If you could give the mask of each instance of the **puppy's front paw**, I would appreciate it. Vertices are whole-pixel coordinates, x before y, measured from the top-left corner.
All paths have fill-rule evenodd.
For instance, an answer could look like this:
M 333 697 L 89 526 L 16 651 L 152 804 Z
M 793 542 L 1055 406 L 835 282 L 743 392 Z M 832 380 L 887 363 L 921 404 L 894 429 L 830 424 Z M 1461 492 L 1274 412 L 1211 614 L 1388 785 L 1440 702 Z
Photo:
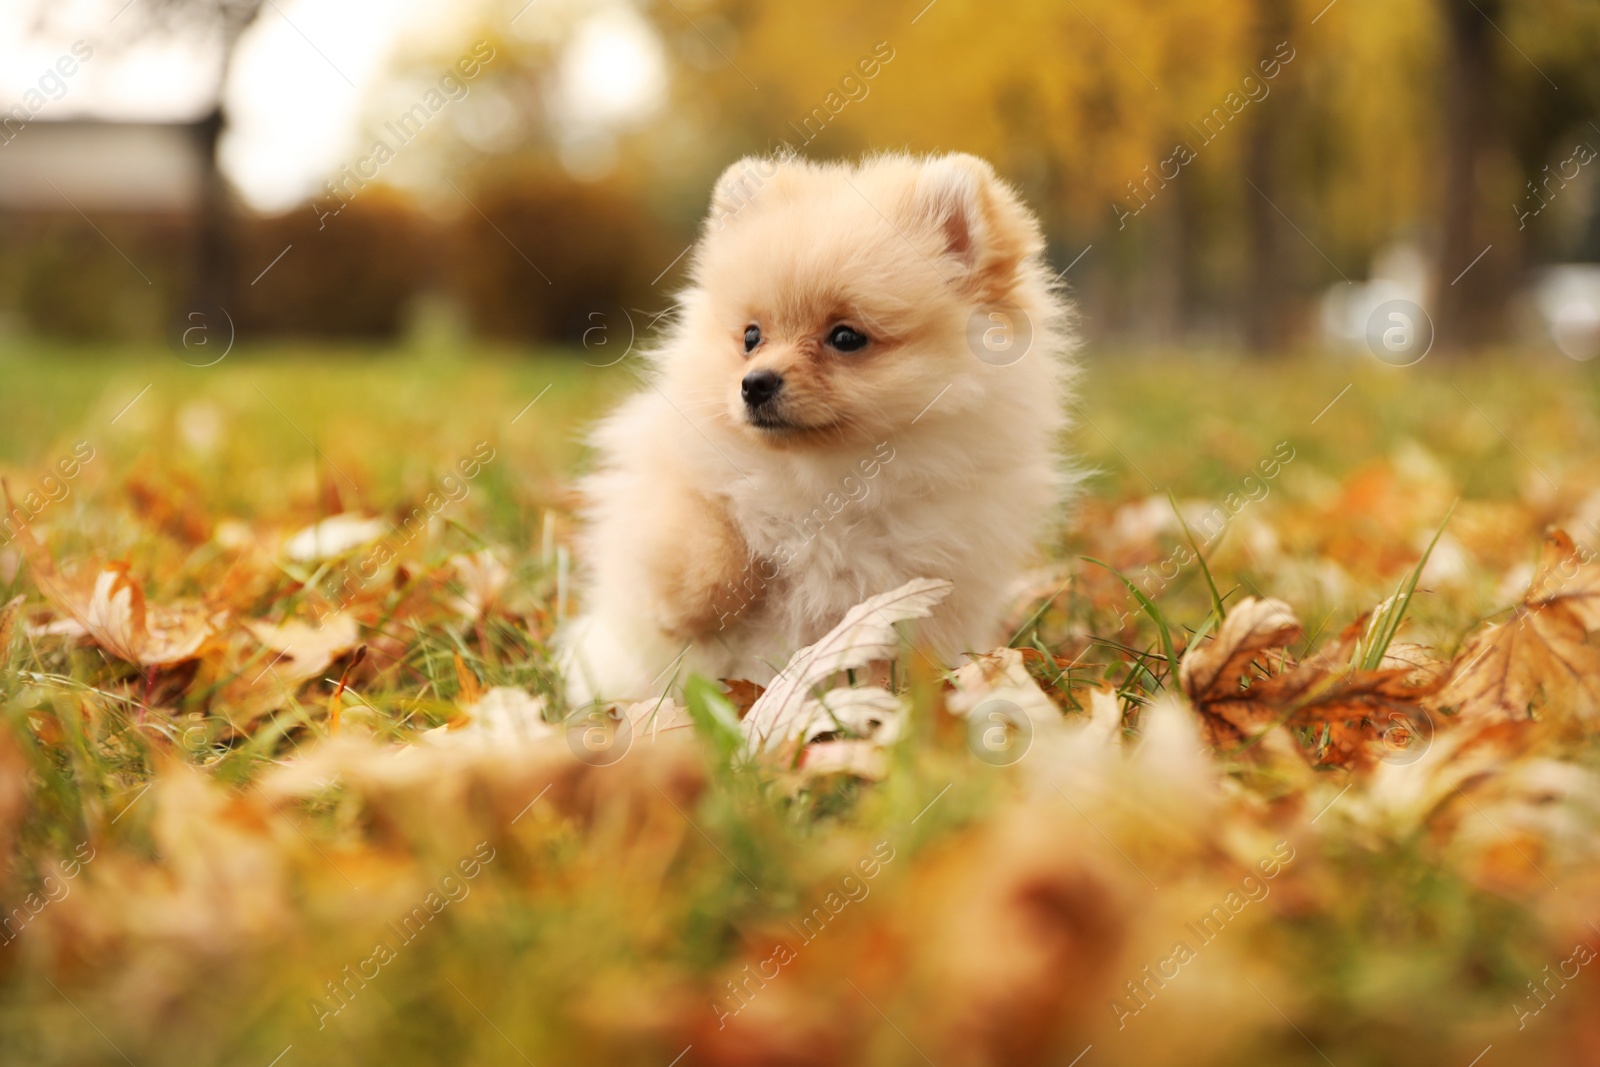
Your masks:
M 660 514 L 654 555 L 650 567 L 656 591 L 657 621 L 663 631 L 681 640 L 691 640 L 718 629 L 724 619 L 749 607 L 756 583 L 745 580 L 754 572 L 750 553 L 734 524 L 721 505 L 696 494 Z

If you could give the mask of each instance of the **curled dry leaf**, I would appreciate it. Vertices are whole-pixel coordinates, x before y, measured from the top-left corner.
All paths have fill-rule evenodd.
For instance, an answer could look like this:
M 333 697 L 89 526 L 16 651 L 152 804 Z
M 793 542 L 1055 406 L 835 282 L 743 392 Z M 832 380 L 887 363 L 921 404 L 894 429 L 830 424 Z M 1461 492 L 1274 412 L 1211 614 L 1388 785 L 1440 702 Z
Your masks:
M 810 744 L 821 738 L 830 738 L 843 731 L 855 738 L 869 741 L 878 746 L 892 744 L 900 735 L 907 710 L 901 698 L 886 690 L 874 687 L 855 688 L 839 687 L 820 698 L 824 713 L 813 720 L 804 733 L 805 741 Z
M 343 613 L 333 613 L 324 617 L 318 627 L 297 619 L 274 623 L 263 620 L 246 621 L 242 626 L 266 651 L 260 659 L 240 672 L 223 690 L 222 700 L 234 725 L 247 723 L 284 706 L 294 697 L 305 682 L 322 674 L 335 659 L 356 647 L 359 637 L 357 625 L 353 617 Z
M 725 690 L 725 695 L 736 711 L 741 719 L 748 713 L 750 709 L 765 690 L 763 686 L 747 680 L 739 679 L 719 679 Z
M 830 740 L 807 745 L 800 755 L 798 770 L 803 778 L 812 778 L 830 775 L 843 775 L 878 782 L 887 776 L 888 760 L 884 747 L 874 741 L 858 740 Z
M 484 549 L 475 553 L 454 555 L 446 562 L 454 573 L 459 592 L 451 594 L 447 602 L 451 608 L 466 619 L 475 619 L 484 614 L 497 603 L 510 577 L 510 570 L 491 549 Z
M 1299 664 L 1290 660 L 1286 646 L 1300 634 L 1300 626 L 1291 609 L 1281 601 L 1248 598 L 1233 609 L 1214 641 L 1192 649 L 1183 660 L 1179 679 L 1200 715 L 1207 740 L 1214 745 L 1247 743 L 1279 726 L 1326 725 L 1325 742 L 1317 754 L 1320 761 L 1345 765 L 1370 762 L 1379 744 L 1403 745 L 1428 727 L 1420 724 L 1427 717 L 1421 701 L 1438 691 L 1444 675 L 1411 645 L 1393 649 L 1393 668 L 1367 671 L 1348 668 L 1351 644 L 1360 629 L 1359 620 L 1329 649 Z
M 114 566 L 100 571 L 95 578 L 80 620 L 92 638 L 104 648 L 126 660 L 137 662 L 145 624 L 145 606 L 142 590 L 128 575 L 126 567 Z
M 139 662 L 147 666 L 167 666 L 199 657 L 206 640 L 219 630 L 225 615 L 219 611 L 215 612 L 199 601 L 186 600 L 146 605 L 144 642 L 140 650 Z
M 1263 676 L 1265 671 L 1251 669 L 1262 653 L 1286 648 L 1301 632 L 1300 624 L 1291 607 L 1280 600 L 1245 598 L 1229 613 L 1217 635 L 1210 642 L 1191 647 L 1183 657 L 1179 673 L 1181 686 L 1201 716 L 1207 742 L 1216 745 L 1245 742 L 1268 729 L 1281 718 L 1281 712 L 1261 699 L 1262 693 L 1248 689 L 1251 675 Z
M 1042 690 L 1026 668 L 1024 649 L 1002 648 L 972 658 L 955 671 L 952 680 L 954 690 L 947 699 L 947 709 L 954 714 L 966 716 L 990 700 L 1001 699 L 1014 704 L 1027 715 L 1035 730 L 1059 730 L 1062 725 L 1061 713 L 1049 696 Z
M 1586 723 L 1600 719 L 1600 647 L 1593 634 L 1600 626 L 1600 564 L 1562 530 L 1552 530 L 1545 539 L 1541 560 L 1524 598 L 1510 620 L 1476 634 L 1459 654 L 1451 678 L 1437 699 L 1441 705 L 1456 709 L 1463 717 L 1526 721 L 1543 711 Z
M 277 654 L 268 669 L 283 682 L 298 682 L 320 675 L 337 658 L 355 647 L 359 638 L 357 622 L 350 615 L 336 612 L 325 616 L 317 627 L 298 619 L 275 623 L 260 620 L 246 621 L 242 626 L 268 650 Z
M 8 661 L 11 644 L 16 628 L 16 621 L 26 598 L 19 594 L 0 608 L 0 668 L 4 667 Z
M 384 520 L 346 513 L 329 517 L 292 535 L 284 545 L 284 552 L 292 560 L 304 562 L 335 558 L 352 549 L 377 539 L 390 529 L 391 524 Z
M 17 526 L 16 541 L 41 591 L 56 609 L 75 625 L 58 627 L 57 632 L 86 635 L 109 652 L 126 661 L 148 667 L 168 666 L 196 658 L 207 639 L 220 629 L 226 614 L 192 598 L 147 606 L 142 586 L 131 574 L 126 562 L 106 563 L 92 574 L 62 576 L 48 553 L 26 524 Z
M 424 735 L 429 741 L 476 744 L 488 747 L 514 747 L 555 737 L 559 732 L 558 727 L 544 720 L 545 699 L 517 687 L 497 686 L 488 689 L 472 703 L 463 708 L 467 719 L 459 729 L 440 727 Z
M 1300 624 L 1291 607 L 1282 601 L 1273 599 L 1259 600 L 1253 597 L 1242 600 L 1228 616 L 1213 641 L 1191 649 L 1183 659 L 1180 670 L 1180 683 L 1192 700 L 1199 700 L 1210 694 L 1223 694 L 1238 689 L 1250 665 L 1262 652 L 1285 647 L 1301 634 Z
M 747 751 L 775 748 L 800 735 L 821 712 L 821 706 L 810 696 L 814 688 L 834 675 L 892 657 L 898 649 L 900 640 L 894 624 L 911 619 L 927 617 L 954 587 L 947 579 L 915 579 L 892 591 L 869 598 L 848 611 L 837 626 L 817 642 L 798 651 L 752 707 L 743 722 Z
M 1410 683 L 1418 686 L 1433 683 L 1441 684 L 1449 677 L 1450 663 L 1433 655 L 1431 649 L 1420 644 L 1405 642 L 1394 642 L 1386 652 L 1379 666 L 1380 670 L 1402 670 L 1406 672 L 1405 679 Z
M 886 749 L 901 737 L 908 710 L 903 698 L 889 691 L 875 686 L 834 688 L 816 701 L 816 710 L 800 738 L 794 740 L 800 745 L 796 760 L 796 774 L 791 784 L 797 788 L 813 779 L 833 775 L 880 781 L 887 776 L 889 763 Z
M 142 587 L 124 563 L 107 564 L 90 579 L 40 578 L 48 599 L 100 646 L 125 661 L 149 667 L 168 666 L 196 658 L 207 638 L 217 631 L 223 613 L 212 611 L 199 601 L 185 600 L 162 604 L 147 604 Z

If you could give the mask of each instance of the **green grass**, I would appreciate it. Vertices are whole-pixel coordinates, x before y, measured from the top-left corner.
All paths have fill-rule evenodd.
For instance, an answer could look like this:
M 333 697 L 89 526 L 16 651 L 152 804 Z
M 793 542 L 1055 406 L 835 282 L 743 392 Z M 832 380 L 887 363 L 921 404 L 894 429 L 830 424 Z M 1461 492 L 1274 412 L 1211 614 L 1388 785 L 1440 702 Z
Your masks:
M 882 782 L 793 779 L 732 761 L 725 713 L 706 690 L 692 700 L 698 732 L 636 747 L 611 768 L 577 763 L 564 745 L 437 752 L 420 735 L 454 721 L 473 690 L 503 684 L 556 699 L 548 644 L 561 615 L 559 562 L 573 532 L 571 480 L 584 464 L 583 428 L 635 384 L 633 361 L 596 369 L 563 352 L 436 352 L 288 345 L 238 351 L 213 368 L 190 368 L 164 352 L 27 347 L 0 355 L 0 471 L 20 496 L 84 440 L 95 454 L 35 524 L 58 563 L 126 560 L 153 601 L 213 596 L 244 617 L 279 619 L 330 594 L 340 570 L 285 561 L 272 540 L 340 511 L 399 519 L 424 502 L 481 440 L 495 450 L 462 499 L 358 601 L 368 659 L 342 658 L 248 737 L 224 729 L 231 675 L 265 670 L 269 657 L 240 641 L 195 667 L 144 671 L 60 636 L 19 633 L 0 681 L 9 728 L 0 747 L 0 904 L 14 909 L 52 885 L 68 889 L 0 945 L 0 1062 L 36 1064 L 673 1063 L 794 1062 L 1070 1062 L 1089 1043 L 1096 1063 L 1450 1064 L 1462 1067 L 1491 1042 L 1498 1063 L 1557 1062 L 1594 979 L 1585 971 L 1523 1032 L 1512 1009 L 1544 966 L 1564 960 L 1599 903 L 1581 862 L 1595 839 L 1591 743 L 1539 744 L 1580 778 L 1537 818 L 1507 790 L 1476 794 L 1512 850 L 1464 809 L 1415 824 L 1378 813 L 1341 772 L 1234 766 L 1208 801 L 1186 791 L 1179 756 L 1091 756 L 1041 745 L 1011 770 L 973 760 L 961 724 L 939 710 L 939 682 L 909 664 L 916 712 Z M 1473 625 L 1507 606 L 1502 574 L 1535 558 L 1542 527 L 1573 515 L 1600 486 L 1600 386 L 1591 370 L 1531 355 L 1395 369 L 1324 354 L 1265 364 L 1210 354 L 1091 352 L 1072 447 L 1093 473 L 1033 597 L 1016 605 L 1017 642 L 1077 663 L 1034 668 L 1070 720 L 1101 680 L 1143 705 L 1217 604 L 1202 567 L 1140 587 L 1148 612 L 1090 556 L 1137 583 L 1193 536 L 1228 607 L 1247 595 L 1282 596 L 1301 613 L 1311 646 L 1414 581 L 1401 639 L 1452 652 Z M 1297 858 L 1122 1031 L 1110 1002 L 1283 837 Z M 832 893 L 849 874 L 867 889 L 756 993 L 728 1030 L 712 1004 Z M 511 570 L 499 609 L 477 622 L 452 612 L 450 558 L 488 546 Z M 416 905 L 450 876 L 465 889 L 369 978 L 348 978 Z M 1224 507 L 1264 485 L 1215 540 L 1170 524 L 1172 505 Z M 27 596 L 30 622 L 50 617 L 27 565 L 0 546 L 0 593 Z M 1461 501 L 1420 581 L 1412 573 L 1456 498 Z M 894 854 L 867 883 L 858 864 L 882 841 Z M 328 701 L 347 671 L 341 731 L 333 738 Z M 85 841 L 95 857 L 68 881 L 59 868 Z M 482 843 L 495 857 L 467 880 L 460 866 Z M 1285 441 L 1294 458 L 1261 475 Z

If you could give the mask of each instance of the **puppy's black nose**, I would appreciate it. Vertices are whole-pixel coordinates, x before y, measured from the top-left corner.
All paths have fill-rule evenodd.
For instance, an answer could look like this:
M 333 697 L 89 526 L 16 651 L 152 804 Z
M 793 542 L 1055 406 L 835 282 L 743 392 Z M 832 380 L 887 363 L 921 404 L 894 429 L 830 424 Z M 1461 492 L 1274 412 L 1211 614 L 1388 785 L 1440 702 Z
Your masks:
M 767 402 L 781 390 L 784 378 L 772 370 L 757 370 L 746 375 L 742 381 L 741 390 L 743 399 L 750 408 L 758 408 Z

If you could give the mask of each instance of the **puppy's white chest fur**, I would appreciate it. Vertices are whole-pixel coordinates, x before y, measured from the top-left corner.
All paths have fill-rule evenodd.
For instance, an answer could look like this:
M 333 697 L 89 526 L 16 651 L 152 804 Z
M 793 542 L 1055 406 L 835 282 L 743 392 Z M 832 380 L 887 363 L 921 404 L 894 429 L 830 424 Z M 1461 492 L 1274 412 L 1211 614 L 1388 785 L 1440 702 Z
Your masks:
M 746 162 L 725 174 L 694 264 L 695 284 L 681 296 L 682 314 L 668 343 L 652 355 L 652 388 L 636 395 L 601 424 L 595 435 L 598 467 L 586 480 L 584 615 L 561 637 L 569 698 L 643 699 L 678 685 L 690 672 L 767 682 L 795 651 L 826 633 L 852 605 L 918 577 L 948 578 L 953 593 L 919 629 L 919 642 L 946 663 L 995 646 L 1009 591 L 1049 529 L 1068 482 L 1059 453 L 1068 380 L 1066 314 L 1043 265 L 1037 224 L 982 161 L 955 155 L 927 161 L 885 156 L 854 168 L 783 161 L 729 210 L 724 188 Z
M 987 651 L 1004 638 L 994 629 L 1012 581 L 1026 564 L 1061 495 L 1062 475 L 1047 441 L 1022 441 L 973 411 L 903 431 L 898 442 L 886 439 L 856 455 L 848 452 L 773 463 L 726 484 L 729 507 L 752 552 L 740 598 L 719 628 L 725 630 L 748 612 L 742 634 L 729 644 L 742 656 L 764 648 L 780 667 L 787 655 L 822 636 L 853 605 L 919 577 L 945 577 L 956 584 L 949 602 L 917 631 L 920 640 L 947 660 L 962 653 Z M 959 382 L 973 395 L 951 402 L 957 409 L 981 408 L 986 384 L 977 376 Z M 1053 422 L 1044 411 L 1025 421 L 1036 427 Z M 760 670 L 739 676 L 767 680 Z
M 892 467 L 901 454 L 886 440 L 854 459 L 850 455 L 772 463 L 726 486 L 727 507 L 750 549 L 750 560 L 733 591 L 736 600 L 719 620 L 719 633 L 748 613 L 744 645 L 771 646 L 774 653 L 792 651 L 819 636 L 855 603 L 894 584 L 912 560 L 927 557 L 930 542 L 948 539 L 948 532 L 931 523 L 897 531 L 895 516 L 905 514 L 898 471 Z

